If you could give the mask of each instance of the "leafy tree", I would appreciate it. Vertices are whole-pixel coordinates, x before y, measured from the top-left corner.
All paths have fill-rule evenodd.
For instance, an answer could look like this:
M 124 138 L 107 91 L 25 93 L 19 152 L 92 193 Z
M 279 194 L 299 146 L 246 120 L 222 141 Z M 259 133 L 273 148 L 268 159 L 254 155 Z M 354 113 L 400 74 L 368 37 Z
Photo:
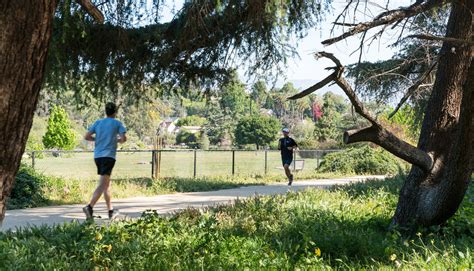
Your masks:
M 342 116 L 341 112 L 346 105 L 342 106 L 342 102 L 338 99 L 330 92 L 326 92 L 323 96 L 322 116 L 316 123 L 315 135 L 317 139 L 321 142 L 328 141 L 341 141 L 341 126 Z
M 180 127 L 185 126 L 202 126 L 206 124 L 207 122 L 206 118 L 195 115 L 190 115 L 192 116 L 187 116 L 179 119 L 176 124 L 176 125 Z
M 200 136 L 199 137 L 199 148 L 203 150 L 209 150 L 210 145 L 210 141 L 209 138 L 205 132 L 202 132 Z
M 227 139 L 228 135 L 233 133 L 233 129 L 235 126 L 237 120 L 231 115 L 225 114 L 218 103 L 214 101 L 210 101 L 208 104 L 208 111 L 206 115 L 208 122 L 204 127 L 210 140 L 211 144 L 216 145 L 220 143 L 223 139 Z
M 259 108 L 265 105 L 267 99 L 268 91 L 265 82 L 260 80 L 261 81 L 257 81 L 252 87 L 250 96 L 253 101 L 255 101 L 256 104 Z
M 67 150 L 72 150 L 75 146 L 75 135 L 73 130 L 72 130 L 67 112 L 62 108 L 56 105 L 52 107 L 50 115 L 48 122 L 47 130 L 42 140 L 45 147 L 49 149 L 56 148 Z
M 260 146 L 264 146 L 269 144 L 276 139 L 276 137 L 281 127 L 280 122 L 276 118 L 259 115 L 254 115 L 248 116 L 242 118 L 237 124 L 235 132 L 235 137 L 236 143 L 241 145 L 250 144 L 255 144 L 258 150 Z
M 222 87 L 222 89 L 219 94 L 221 107 L 226 114 L 230 114 L 238 117 L 239 116 L 243 115 L 246 110 L 246 106 L 248 101 L 247 95 L 245 91 L 245 85 L 240 81 L 236 72 L 235 71 L 229 81 L 225 83 Z

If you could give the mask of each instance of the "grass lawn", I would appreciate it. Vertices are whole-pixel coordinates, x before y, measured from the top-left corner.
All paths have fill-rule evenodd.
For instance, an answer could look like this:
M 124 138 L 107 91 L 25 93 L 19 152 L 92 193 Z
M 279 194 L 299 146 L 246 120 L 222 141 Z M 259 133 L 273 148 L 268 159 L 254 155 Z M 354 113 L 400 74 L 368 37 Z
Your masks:
M 188 177 L 164 177 L 158 180 L 154 180 L 148 177 L 136 178 L 113 178 L 111 186 L 113 199 L 126 198 L 140 196 L 149 196 L 179 192 L 189 192 L 208 191 L 231 188 L 249 185 L 263 185 L 267 183 L 282 181 L 287 182 L 282 171 L 280 174 L 262 175 L 248 175 L 201 177 L 196 178 Z M 15 184 L 19 190 L 14 190 L 12 197 L 7 202 L 7 209 L 16 209 L 56 205 L 83 203 L 87 203 L 97 185 L 97 178 L 84 180 L 50 176 L 35 171 L 28 167 L 24 167 L 20 171 Z M 296 180 L 316 178 L 320 179 L 340 177 L 340 174 L 328 173 L 318 173 L 314 171 L 296 173 Z
M 96 179 L 96 167 L 94 163 L 92 153 L 72 153 L 70 154 L 65 154 L 60 157 L 54 157 L 48 154 L 44 158 L 35 160 L 35 169 L 43 174 L 71 179 L 79 179 L 83 180 L 92 179 Z M 131 152 L 129 153 L 118 153 L 117 158 L 117 162 L 113 172 L 113 177 L 121 179 L 151 177 L 151 152 Z M 196 172 L 198 177 L 221 176 L 232 175 L 232 152 L 202 151 L 198 151 L 197 154 Z M 161 176 L 166 177 L 192 177 L 194 169 L 194 159 L 192 151 L 182 151 L 178 152 L 162 152 Z M 255 152 L 241 152 L 237 151 L 235 154 L 235 174 L 247 176 L 250 175 L 263 175 L 265 172 L 265 154 L 263 151 Z M 268 174 L 282 174 L 280 155 L 278 151 L 269 151 L 267 163 Z M 306 173 L 313 172 L 317 166 L 317 159 L 305 159 L 305 166 L 302 173 Z M 31 165 L 31 159 L 25 159 L 24 162 Z
M 14 233 L 0 234 L 0 270 L 52 270 L 56 269 L 79 270 L 196 270 L 329 270 L 333 269 L 376 270 L 473 270 L 474 227 L 474 190 L 471 186 L 458 213 L 443 227 L 416 230 L 409 234 L 402 234 L 396 231 L 386 231 L 396 205 L 401 178 L 395 178 L 387 181 L 353 185 L 331 190 L 312 190 L 284 195 L 256 198 L 238 202 L 232 206 L 223 206 L 202 211 L 191 209 L 170 217 L 160 217 L 153 213 L 146 214 L 139 220 L 99 226 L 94 224 L 67 224 L 62 226 L 35 228 Z

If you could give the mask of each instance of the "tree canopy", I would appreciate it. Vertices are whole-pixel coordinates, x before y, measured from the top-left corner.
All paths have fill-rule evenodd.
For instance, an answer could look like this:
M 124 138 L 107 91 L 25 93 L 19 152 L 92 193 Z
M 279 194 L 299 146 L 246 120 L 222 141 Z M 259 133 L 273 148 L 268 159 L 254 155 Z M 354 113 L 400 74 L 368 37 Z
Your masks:
M 226 79 L 237 62 L 246 63 L 252 73 L 256 75 L 263 72 L 268 75 L 277 73 L 283 66 L 287 58 L 296 54 L 295 47 L 290 37 L 302 38 L 307 29 L 320 21 L 328 7 L 330 1 L 276 0 L 241 1 L 233 0 L 209 0 L 187 1 L 170 22 L 161 23 L 159 19 L 161 9 L 164 1 L 154 1 L 152 6 L 146 1 L 104 1 L 93 1 L 105 15 L 105 24 L 97 24 L 77 5 L 71 4 L 71 0 L 61 1 L 55 18 L 54 29 L 47 66 L 46 89 L 53 91 L 62 91 L 62 89 L 72 89 L 76 92 L 75 98 L 84 103 L 89 102 L 91 95 L 100 99 L 118 99 L 124 95 L 138 99 L 159 93 L 165 88 L 186 87 L 192 84 L 207 86 Z

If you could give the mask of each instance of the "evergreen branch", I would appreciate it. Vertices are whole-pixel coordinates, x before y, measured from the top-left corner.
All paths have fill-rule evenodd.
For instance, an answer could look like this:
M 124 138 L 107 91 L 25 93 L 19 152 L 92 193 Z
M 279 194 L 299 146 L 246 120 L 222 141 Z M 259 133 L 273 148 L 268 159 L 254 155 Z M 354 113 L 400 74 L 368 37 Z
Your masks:
M 321 43 L 324 45 L 330 45 L 354 35 L 364 32 L 368 30 L 382 25 L 386 25 L 391 24 L 400 20 L 411 17 L 431 9 L 431 8 L 442 5 L 445 3 L 451 1 L 445 0 L 428 0 L 422 2 L 418 1 L 412 5 L 406 8 L 401 8 L 384 12 L 378 15 L 373 21 L 360 23 L 353 27 L 349 30 L 341 35 L 330 39 L 325 40 Z

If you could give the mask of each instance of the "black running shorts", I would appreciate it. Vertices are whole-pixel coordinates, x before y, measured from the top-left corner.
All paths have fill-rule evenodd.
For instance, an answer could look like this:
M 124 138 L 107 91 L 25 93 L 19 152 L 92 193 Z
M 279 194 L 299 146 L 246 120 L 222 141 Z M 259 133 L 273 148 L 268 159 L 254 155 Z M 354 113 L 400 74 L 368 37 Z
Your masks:
M 95 163 L 97 167 L 97 174 L 100 175 L 106 175 L 110 176 L 112 172 L 116 160 L 114 158 L 108 157 L 102 157 L 98 158 L 95 158 Z

